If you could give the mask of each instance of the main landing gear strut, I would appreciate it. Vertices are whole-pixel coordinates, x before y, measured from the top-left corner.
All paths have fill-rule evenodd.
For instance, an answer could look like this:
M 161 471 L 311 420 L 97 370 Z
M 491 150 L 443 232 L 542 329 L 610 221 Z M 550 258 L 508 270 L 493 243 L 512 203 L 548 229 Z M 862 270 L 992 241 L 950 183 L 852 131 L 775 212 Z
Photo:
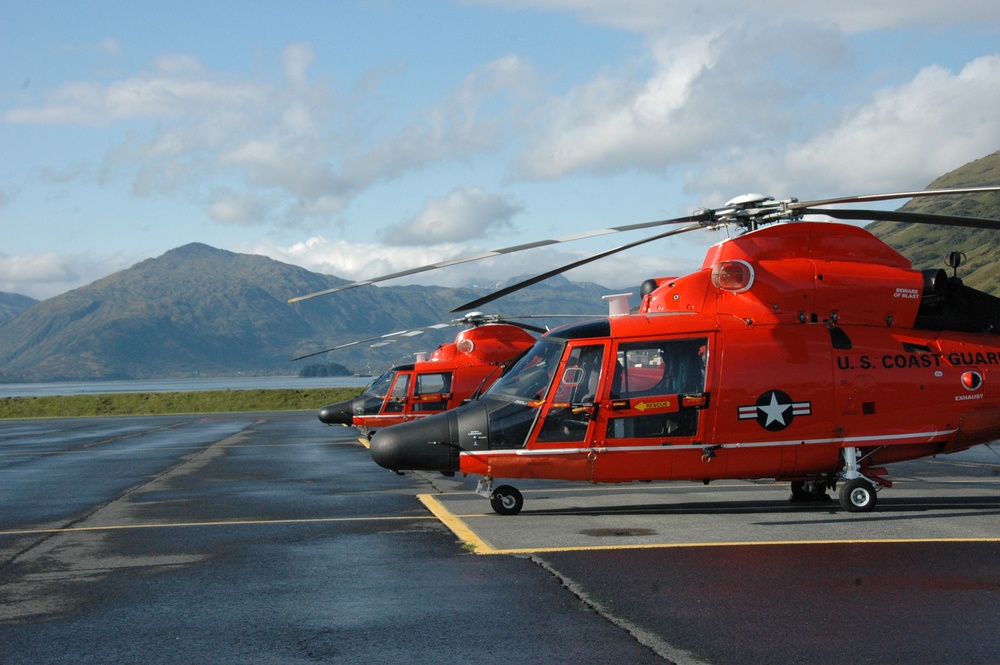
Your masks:
M 792 500 L 806 502 L 829 501 L 826 489 L 835 490 L 838 479 L 842 481 L 838 497 L 842 507 L 849 512 L 869 512 L 875 508 L 877 501 L 877 492 L 892 483 L 876 474 L 884 473 L 884 469 L 867 469 L 867 476 L 860 472 L 860 462 L 872 453 L 863 456 L 857 447 L 847 447 L 842 450 L 844 463 L 844 469 L 840 474 L 816 476 L 807 480 L 800 480 L 791 482 Z
M 476 493 L 490 499 L 491 506 L 495 512 L 501 515 L 515 515 L 520 512 L 523 506 L 523 497 L 520 491 L 509 485 L 504 485 L 494 488 L 492 477 L 484 477 L 478 481 Z
M 854 447 L 846 447 L 842 449 L 844 461 L 844 471 L 841 476 L 844 482 L 839 491 L 839 499 L 843 508 L 849 512 L 868 512 L 874 509 L 877 502 L 877 492 L 886 484 L 876 479 L 874 481 L 861 474 L 859 468 L 862 457 L 858 448 Z

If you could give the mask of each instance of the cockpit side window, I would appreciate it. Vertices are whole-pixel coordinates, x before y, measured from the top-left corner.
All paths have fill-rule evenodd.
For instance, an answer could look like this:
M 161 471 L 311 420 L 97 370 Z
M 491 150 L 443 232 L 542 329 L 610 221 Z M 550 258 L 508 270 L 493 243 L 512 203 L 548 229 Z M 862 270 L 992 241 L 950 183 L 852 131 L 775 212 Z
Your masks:
M 391 393 L 387 398 L 384 410 L 386 412 L 402 412 L 405 406 L 408 392 L 410 375 L 408 374 L 400 373 L 397 377 Z
M 554 387 L 554 393 L 537 438 L 537 442 L 576 442 L 584 440 L 591 420 L 601 376 L 605 346 L 601 345 L 577 346 L 570 351 L 559 380 Z

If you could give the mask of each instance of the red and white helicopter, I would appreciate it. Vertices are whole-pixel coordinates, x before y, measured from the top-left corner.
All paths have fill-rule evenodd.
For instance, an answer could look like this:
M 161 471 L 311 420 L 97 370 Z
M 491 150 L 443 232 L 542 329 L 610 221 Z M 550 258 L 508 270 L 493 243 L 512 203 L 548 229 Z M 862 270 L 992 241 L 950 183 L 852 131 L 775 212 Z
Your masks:
M 466 326 L 451 343 L 443 344 L 430 354 L 418 353 L 414 362 L 393 367 L 376 379 L 357 397 L 323 407 L 317 415 L 322 423 L 357 427 L 364 435 L 370 436 L 378 429 L 424 417 L 459 406 L 487 388 L 496 380 L 507 363 L 534 345 L 536 338 L 531 332 L 544 333 L 547 329 L 517 320 L 531 318 L 558 318 L 564 315 L 499 316 L 474 312 L 449 322 L 411 329 L 347 343 L 291 359 L 295 361 L 359 344 L 373 342 L 370 346 L 379 347 L 431 331 L 458 325 Z
M 439 415 L 377 432 L 370 444 L 374 461 L 391 470 L 433 470 L 482 476 L 479 488 L 499 514 L 516 514 L 523 506 L 522 494 L 510 485 L 494 486 L 494 479 L 545 478 L 602 483 L 661 480 L 773 479 L 790 481 L 794 499 L 823 498 L 840 483 L 841 506 L 852 513 L 874 509 L 878 490 L 890 486 L 886 464 L 957 451 L 1000 437 L 1000 299 L 964 285 L 954 272 L 912 269 L 910 261 L 864 229 L 844 223 L 803 220 L 814 215 L 850 220 L 883 220 L 1000 229 L 1000 220 L 836 207 L 842 204 L 919 197 L 999 192 L 998 186 L 857 196 L 806 202 L 750 195 L 734 199 L 723 207 L 680 218 L 605 230 L 609 232 L 661 225 L 685 225 L 549 272 L 452 311 L 461 311 L 573 267 L 646 242 L 700 228 L 736 227 L 743 232 L 710 248 L 700 270 L 686 276 L 655 278 L 644 283 L 639 311 L 560 327 L 546 334 L 478 400 Z

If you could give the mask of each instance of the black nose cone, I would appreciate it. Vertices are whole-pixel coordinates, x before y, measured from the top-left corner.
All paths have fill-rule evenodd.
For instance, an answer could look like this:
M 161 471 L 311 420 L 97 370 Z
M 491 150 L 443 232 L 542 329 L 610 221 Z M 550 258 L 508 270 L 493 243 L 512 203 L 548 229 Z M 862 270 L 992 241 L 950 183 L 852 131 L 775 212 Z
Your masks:
M 318 413 L 318 417 L 321 422 L 330 425 L 335 424 L 348 425 L 352 425 L 353 411 L 353 399 L 323 407 Z
M 458 471 L 459 448 L 452 440 L 452 413 L 444 413 L 393 426 L 377 431 L 371 439 L 370 452 L 375 462 L 388 469 L 397 471 L 402 470 Z

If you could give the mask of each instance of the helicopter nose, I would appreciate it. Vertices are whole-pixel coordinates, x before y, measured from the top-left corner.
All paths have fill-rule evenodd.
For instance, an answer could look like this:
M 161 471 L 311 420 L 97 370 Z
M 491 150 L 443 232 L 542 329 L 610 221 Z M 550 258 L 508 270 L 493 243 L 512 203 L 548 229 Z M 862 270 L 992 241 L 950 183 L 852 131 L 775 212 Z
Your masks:
M 453 416 L 450 412 L 436 415 L 378 430 L 370 441 L 370 454 L 377 464 L 391 470 L 458 471 L 458 450 L 451 437 Z
M 353 399 L 323 407 L 318 414 L 318 419 L 322 422 L 329 425 L 335 424 L 348 425 L 352 425 L 353 411 Z

